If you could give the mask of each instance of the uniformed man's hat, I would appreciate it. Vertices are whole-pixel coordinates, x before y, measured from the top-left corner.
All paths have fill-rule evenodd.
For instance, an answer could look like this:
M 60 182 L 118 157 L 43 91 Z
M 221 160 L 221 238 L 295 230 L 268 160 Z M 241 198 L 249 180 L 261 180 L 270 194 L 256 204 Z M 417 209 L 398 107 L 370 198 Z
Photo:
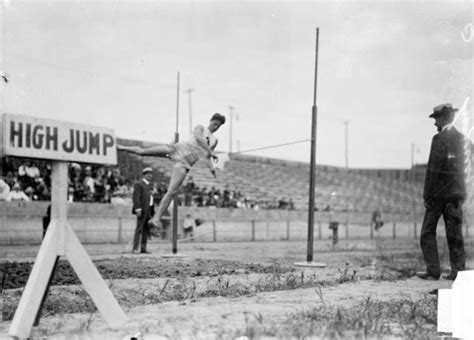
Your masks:
M 153 169 L 150 167 L 146 167 L 142 170 L 142 174 L 151 173 L 153 173 Z
M 433 108 L 433 113 L 428 116 L 431 118 L 436 118 L 440 116 L 446 115 L 447 116 L 452 115 L 460 109 L 453 108 L 451 103 L 445 103 L 447 104 L 442 104 L 437 106 Z

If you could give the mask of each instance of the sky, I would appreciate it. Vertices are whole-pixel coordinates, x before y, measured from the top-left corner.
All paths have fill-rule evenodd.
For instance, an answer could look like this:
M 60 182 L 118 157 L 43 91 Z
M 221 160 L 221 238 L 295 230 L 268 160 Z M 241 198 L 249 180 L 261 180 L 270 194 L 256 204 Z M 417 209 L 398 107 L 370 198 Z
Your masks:
M 294 2 L 246 1 L 23 1 L 3 0 L 0 15 L 0 71 L 7 72 L 10 82 L 0 85 L 1 110 L 5 112 L 113 128 L 117 137 L 164 143 L 173 142 L 178 110 L 179 116 L 178 130 L 181 140 L 190 136 L 190 107 L 192 114 L 192 124 L 207 124 L 212 113 L 219 112 L 227 116 L 227 123 L 215 134 L 219 140 L 218 151 L 230 150 L 230 128 L 232 124 L 232 151 L 246 151 L 268 146 L 307 140 L 311 137 L 311 113 L 314 95 L 316 28 L 319 28 L 318 63 L 316 102 L 318 110 L 317 129 L 317 164 L 345 166 L 345 125 L 348 133 L 348 166 L 358 168 L 410 168 L 413 142 L 415 163 L 427 163 L 431 139 L 437 130 L 428 116 L 436 105 L 449 102 L 456 107 L 466 106 L 466 113 L 472 122 L 474 40 L 471 36 L 474 17 L 472 1 L 316 1 Z M 245 153 L 260 156 L 309 162 L 311 144 L 307 141 L 293 145 Z M 458 129 L 466 128 L 458 120 Z M 233 107 L 231 123 L 229 107 Z M 180 74 L 179 93 L 177 82 Z

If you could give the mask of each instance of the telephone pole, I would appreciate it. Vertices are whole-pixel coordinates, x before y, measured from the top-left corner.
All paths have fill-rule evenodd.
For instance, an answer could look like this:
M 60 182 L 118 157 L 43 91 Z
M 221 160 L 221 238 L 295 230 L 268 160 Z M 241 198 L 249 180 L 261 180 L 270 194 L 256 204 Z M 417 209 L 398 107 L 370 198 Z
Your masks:
M 184 92 L 188 94 L 189 112 L 189 126 L 190 134 L 191 136 L 193 131 L 192 116 L 192 97 L 191 95 L 194 90 L 194 89 L 190 88 L 192 89 L 188 89 L 185 91 Z
M 348 121 L 344 121 L 345 129 L 345 168 L 348 169 L 349 167 L 348 147 Z
M 233 112 L 234 108 L 233 106 L 229 106 L 229 126 L 230 130 L 229 139 L 229 153 L 232 153 L 233 151 L 232 145 L 233 143 Z

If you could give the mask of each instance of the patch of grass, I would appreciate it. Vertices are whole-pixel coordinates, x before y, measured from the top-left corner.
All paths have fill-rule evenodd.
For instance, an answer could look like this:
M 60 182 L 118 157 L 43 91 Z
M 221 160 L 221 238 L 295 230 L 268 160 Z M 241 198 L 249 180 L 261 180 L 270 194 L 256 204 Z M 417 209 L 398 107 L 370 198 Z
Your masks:
M 281 320 L 274 320 L 267 318 L 263 315 L 246 315 L 246 325 L 244 329 L 236 331 L 230 336 L 246 336 L 250 339 L 258 339 L 266 337 L 305 339 L 311 337 L 326 339 L 368 339 L 391 338 L 416 339 L 432 339 L 436 337 L 436 302 L 434 298 L 430 298 L 417 301 L 404 300 L 382 301 L 373 301 L 368 297 L 362 302 L 349 307 L 341 307 L 324 305 L 319 305 L 307 310 L 289 314 Z

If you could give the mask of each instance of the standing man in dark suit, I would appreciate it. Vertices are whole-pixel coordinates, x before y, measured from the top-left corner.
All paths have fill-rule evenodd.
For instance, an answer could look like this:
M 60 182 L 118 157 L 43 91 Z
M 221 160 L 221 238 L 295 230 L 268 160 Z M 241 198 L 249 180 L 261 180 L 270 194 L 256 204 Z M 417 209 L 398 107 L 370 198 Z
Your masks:
M 429 117 L 434 118 L 438 133 L 433 137 L 426 174 L 423 197 L 426 209 L 420 237 L 420 241 L 427 272 L 418 274 L 420 278 L 427 280 L 438 280 L 441 274 L 436 237 L 436 230 L 438 221 L 442 214 L 445 224 L 446 234 L 449 250 L 449 256 L 451 268 L 450 274 L 443 277 L 449 280 L 455 280 L 458 271 L 465 270 L 465 254 L 462 230 L 463 219 L 462 210 L 462 204 L 466 197 L 465 166 L 466 154 L 471 152 L 471 142 L 453 126 L 455 114 L 458 110 L 453 108 L 451 104 L 443 104 L 434 108 L 433 112 Z
M 134 236 L 132 253 L 137 252 L 140 245 L 140 253 L 150 253 L 147 249 L 147 242 L 150 232 L 148 223 L 154 213 L 154 205 L 151 187 L 152 173 L 153 173 L 152 168 L 147 167 L 142 170 L 143 178 L 134 184 L 133 197 L 133 206 L 132 213 L 137 216 L 137 224 Z

